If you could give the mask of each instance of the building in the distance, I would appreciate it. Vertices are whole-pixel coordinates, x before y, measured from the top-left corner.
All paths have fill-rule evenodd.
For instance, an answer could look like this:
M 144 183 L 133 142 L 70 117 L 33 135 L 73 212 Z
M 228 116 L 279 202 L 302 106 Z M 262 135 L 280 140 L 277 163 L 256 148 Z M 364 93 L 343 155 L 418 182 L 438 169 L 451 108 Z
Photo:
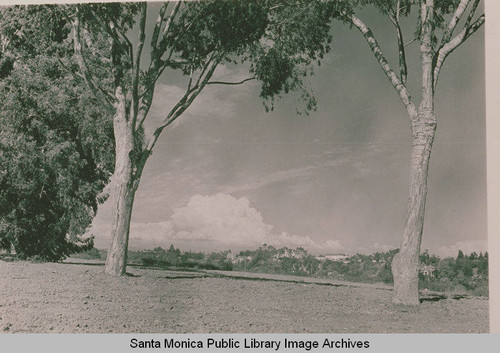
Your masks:
M 421 265 L 420 272 L 421 272 L 423 276 L 427 277 L 434 278 L 434 272 L 436 268 L 434 266 L 430 265 L 423 265 L 422 267 Z
M 320 261 L 330 260 L 333 261 L 343 261 L 347 259 L 349 255 L 345 254 L 329 254 L 327 255 L 322 255 L 315 257 Z

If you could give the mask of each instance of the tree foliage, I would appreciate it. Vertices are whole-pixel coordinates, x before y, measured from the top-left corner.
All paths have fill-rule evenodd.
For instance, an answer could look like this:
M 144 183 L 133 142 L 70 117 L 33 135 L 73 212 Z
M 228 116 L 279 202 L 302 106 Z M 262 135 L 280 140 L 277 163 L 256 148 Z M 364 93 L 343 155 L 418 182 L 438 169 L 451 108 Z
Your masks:
M 102 109 L 102 105 L 85 87 L 82 80 L 75 73 L 76 66 L 70 55 L 72 51 L 68 38 L 70 31 L 59 6 L 42 6 L 37 8 L 29 7 L 7 7 L 0 12 L 0 32 L 5 45 L 2 50 L 3 56 L 12 58 L 12 66 L 4 74 L 0 82 L 0 248 L 9 251 L 14 250 L 19 257 L 56 261 L 76 252 L 88 249 L 93 246 L 93 238 L 82 236 L 96 214 L 100 194 L 107 182 L 112 169 L 113 149 L 113 139 L 109 111 Z
M 260 97 L 264 99 L 266 110 L 272 110 L 274 101 L 282 95 L 295 91 L 299 92 L 301 100 L 305 105 L 301 110 L 307 113 L 316 109 L 316 101 L 311 90 L 307 86 L 307 78 L 314 74 L 314 64 L 320 64 L 321 59 L 331 50 L 331 23 L 332 19 L 340 16 L 347 8 L 345 3 L 332 1 L 325 2 L 321 1 L 302 2 L 290 1 L 275 1 L 269 4 L 268 28 L 253 56 L 251 56 L 251 71 L 261 83 Z

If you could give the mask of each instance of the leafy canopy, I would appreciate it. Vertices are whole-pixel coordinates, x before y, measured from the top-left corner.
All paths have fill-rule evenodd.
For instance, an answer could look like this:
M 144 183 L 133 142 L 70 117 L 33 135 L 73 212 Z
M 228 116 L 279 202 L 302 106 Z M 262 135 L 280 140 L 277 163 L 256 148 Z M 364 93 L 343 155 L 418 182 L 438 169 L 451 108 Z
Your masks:
M 93 238 L 81 236 L 89 225 L 97 209 L 99 198 L 112 170 L 113 150 L 113 138 L 109 113 L 86 89 L 81 79 L 75 75 L 75 65 L 72 61 L 68 38 L 70 32 L 61 15 L 61 26 L 50 27 L 60 13 L 60 7 L 43 6 L 39 7 L 16 7 L 1 9 L 1 34 L 8 44 L 2 53 L 13 58 L 13 64 L 0 81 L 0 248 L 9 251 L 13 249 L 20 258 L 36 257 L 44 260 L 57 261 L 71 254 L 92 247 Z
M 149 50 L 155 64 L 140 72 L 142 91 L 158 80 L 159 67 L 180 70 L 187 76 L 199 74 L 208 71 L 210 63 L 225 64 L 249 64 L 251 75 L 261 83 L 260 95 L 269 111 L 277 97 L 294 91 L 299 92 L 306 105 L 304 111 L 315 109 L 315 101 L 307 84 L 307 78 L 313 74 L 313 65 L 319 62 L 330 50 L 332 18 L 337 17 L 347 8 L 346 2 L 314 0 L 308 1 L 284 0 L 207 0 L 184 2 L 177 11 L 170 13 L 176 4 L 171 4 L 162 16 L 164 23 L 158 30 L 154 29 L 146 34 L 146 42 L 151 41 Z M 131 85 L 135 48 L 129 44 L 137 37 L 136 30 L 140 15 L 140 4 L 135 3 L 79 4 L 82 25 L 87 31 L 85 36 L 95 37 L 98 32 L 120 44 L 120 68 L 124 70 L 127 85 Z M 95 54 L 110 57 L 110 51 L 97 53 L 89 49 L 86 54 L 90 61 Z M 104 64 L 111 71 L 117 62 L 108 61 Z M 89 65 L 93 71 L 104 65 L 96 61 L 96 65 Z M 68 6 L 68 12 L 75 12 L 75 6 Z M 165 22 L 169 22 L 167 31 L 162 33 L 166 26 Z

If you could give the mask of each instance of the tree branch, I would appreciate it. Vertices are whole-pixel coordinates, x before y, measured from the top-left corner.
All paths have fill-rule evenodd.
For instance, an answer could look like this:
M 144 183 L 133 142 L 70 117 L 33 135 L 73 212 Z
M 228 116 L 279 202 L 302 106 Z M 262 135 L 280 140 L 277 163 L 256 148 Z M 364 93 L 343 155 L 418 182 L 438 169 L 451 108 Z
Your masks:
M 469 27 L 472 20 L 474 16 L 480 1 L 481 0 L 475 0 L 475 1 L 473 4 L 473 5 L 464 25 L 465 28 L 467 28 Z
M 128 49 L 128 53 L 131 63 L 132 68 L 134 66 L 134 62 L 133 45 L 126 35 L 121 30 L 117 30 L 115 25 L 115 30 L 122 39 L 120 42 Z
M 152 103 L 153 93 L 148 91 L 148 97 L 147 95 L 148 101 L 147 99 L 148 103 L 144 102 L 146 101 L 145 96 L 141 100 L 141 106 L 137 113 L 135 125 L 135 131 L 137 131 L 140 129 L 144 122 L 150 109 Z
M 5 53 L 7 50 L 8 46 L 9 46 L 11 41 L 8 37 L 3 35 L 4 34 L 0 34 L 1 47 L 0 52 L 1 53 Z
M 189 93 L 190 93 L 194 91 L 199 87 L 203 77 L 205 73 L 208 69 L 209 68 L 211 63 L 215 56 L 215 50 L 210 53 L 210 57 L 209 58 L 205 63 L 201 71 L 195 84 L 191 89 L 186 92 Z
M 133 117 L 132 126 L 135 126 L 139 107 L 139 99 L 138 88 L 139 84 L 140 64 L 142 52 L 144 46 L 145 38 L 145 31 L 147 12 L 147 3 L 145 2 L 140 4 L 141 8 L 140 20 L 139 25 L 139 41 L 137 45 L 135 65 L 133 70 L 132 89 L 132 109 Z
M 151 58 L 148 70 L 148 76 L 145 89 L 141 94 L 141 100 L 135 124 L 136 132 L 143 124 L 151 107 L 154 94 L 154 90 L 158 79 L 166 67 L 165 63 L 162 62 L 161 58 L 164 54 L 166 43 L 166 39 L 165 37 L 173 20 L 177 14 L 181 4 L 181 0 L 176 4 L 168 18 L 162 33 L 162 37 L 158 44 L 158 39 L 162 24 L 164 21 L 164 15 L 168 7 L 168 3 L 164 3 L 160 9 L 156 24 L 153 32 L 153 36 L 151 42 Z
M 71 73 L 74 78 L 78 80 L 82 80 L 82 78 L 85 82 L 85 79 L 83 75 L 78 72 L 75 72 L 68 67 L 59 57 L 58 60 L 58 61 L 61 65 L 67 72 Z
M 443 35 L 440 46 L 440 48 L 450 41 L 452 35 L 458 23 L 465 11 L 471 0 L 461 0 L 455 11 L 455 12 L 450 20 L 447 28 Z
M 148 80 L 146 80 L 150 83 L 146 82 L 147 85 L 144 91 L 140 96 L 140 102 L 139 106 L 140 106 L 137 116 L 135 125 L 136 127 L 136 132 L 140 129 L 144 122 L 151 107 L 154 95 L 154 90 L 158 79 L 161 75 L 166 67 L 166 65 L 161 65 L 159 69 L 150 74 L 155 76 Z
M 382 69 L 386 75 L 402 101 L 410 117 L 413 118 L 417 113 L 415 105 L 405 85 L 398 78 L 390 66 L 382 52 L 379 45 L 370 29 L 358 18 L 354 15 L 349 15 L 350 22 L 357 28 L 358 28 L 365 38 L 373 54 L 379 63 Z
M 164 3 L 163 3 L 159 11 L 159 13 L 156 21 L 151 40 L 151 48 L 156 48 L 156 47 L 158 43 L 158 39 L 160 31 L 162 25 L 164 20 L 164 16 L 169 4 L 170 3 L 166 2 Z
M 191 66 L 190 68 L 190 73 L 187 89 L 187 91 L 190 91 L 192 86 L 194 70 Z
M 100 23 L 102 27 L 111 38 L 122 47 L 125 48 L 133 66 L 133 46 L 127 36 L 122 32 L 113 20 L 111 20 L 107 23 L 100 17 L 98 12 L 91 8 L 91 12 L 93 13 L 95 19 Z
M 73 30 L 74 34 L 74 50 L 75 56 L 84 80 L 89 88 L 95 93 L 99 91 L 103 94 L 106 101 L 111 105 L 113 105 L 115 99 L 111 93 L 105 90 L 96 83 L 95 82 L 86 62 L 83 52 L 83 47 L 81 42 L 80 21 L 79 11 L 79 7 L 77 4 L 76 10 L 76 14 L 72 23 Z
M 182 3 L 182 1 L 178 1 L 175 6 L 167 20 L 165 24 L 165 26 L 161 34 L 158 45 L 157 46 L 158 53 L 157 54 L 159 59 L 162 57 L 166 49 L 167 41 L 167 36 L 170 29 L 171 24 L 177 14 Z
M 226 85 L 239 85 L 244 83 L 248 81 L 256 79 L 256 77 L 250 77 L 245 79 L 244 79 L 240 81 L 234 82 L 216 81 L 211 81 L 207 82 L 207 85 L 215 84 Z
M 187 90 L 183 96 L 165 118 L 160 126 L 157 127 L 152 138 L 145 149 L 141 158 L 148 158 L 156 143 L 162 131 L 171 124 L 191 105 L 194 100 L 208 83 L 219 63 L 221 59 L 212 57 L 205 66 L 209 68 L 202 72 L 198 78 L 197 83 L 193 88 Z
M 440 72 L 441 69 L 447 56 L 463 43 L 484 24 L 485 20 L 485 16 L 483 13 L 473 24 L 465 28 L 458 34 L 452 39 L 447 42 L 436 54 L 435 66 L 434 71 L 434 89 L 437 85 L 437 83 Z
M 164 60 L 164 65 L 167 66 L 188 65 L 193 63 L 191 61 L 183 60 L 172 60 L 171 58 L 172 54 L 170 54 L 168 59 Z
M 154 91 L 157 81 L 167 66 L 162 64 L 159 69 L 152 68 L 149 75 L 154 76 L 146 80 L 146 86 L 144 92 L 140 96 L 140 107 L 137 115 L 136 122 L 136 132 L 140 129 L 144 122 L 151 107 L 154 95 Z
M 400 78 L 402 83 L 406 85 L 407 75 L 407 65 L 405 53 L 405 48 L 402 31 L 399 22 L 399 9 L 400 3 L 398 0 L 397 7 L 396 16 L 393 18 L 389 13 L 389 18 L 396 28 L 398 44 L 398 54 L 399 60 Z
M 421 0 L 421 26 L 420 47 L 422 74 L 422 93 L 419 110 L 432 110 L 434 102 L 433 97 L 434 93 L 433 78 L 433 44 L 432 39 L 433 33 L 434 11 L 434 0 Z
M 406 47 L 410 45 L 414 42 L 418 40 L 418 38 L 414 38 L 408 42 L 405 44 L 404 43 L 404 47 Z
M 201 83 L 198 84 L 189 91 L 190 95 L 186 102 L 180 107 L 178 111 L 177 111 L 169 117 L 164 120 L 164 127 L 168 126 L 178 118 L 191 104 L 194 100 L 205 87 L 212 76 L 220 61 L 219 59 L 212 60 L 211 66 L 206 72 L 205 77 L 201 80 L 196 81 Z

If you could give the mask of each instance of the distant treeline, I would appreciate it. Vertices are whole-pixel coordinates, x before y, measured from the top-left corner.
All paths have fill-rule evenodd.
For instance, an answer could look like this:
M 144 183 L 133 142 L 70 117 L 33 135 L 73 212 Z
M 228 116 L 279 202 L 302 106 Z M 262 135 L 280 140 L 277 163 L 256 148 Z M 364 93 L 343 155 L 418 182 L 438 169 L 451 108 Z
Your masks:
M 264 244 L 256 250 L 248 250 L 242 251 L 235 255 L 230 251 L 226 251 L 207 253 L 182 252 L 172 245 L 166 250 L 160 247 L 151 250 L 137 251 L 128 251 L 128 263 L 152 267 L 171 268 L 200 269 L 253 272 L 316 277 L 358 282 L 391 284 L 393 280 L 391 269 L 391 261 L 398 250 L 393 250 L 366 255 L 358 254 L 349 257 L 341 256 L 333 260 L 323 256 L 315 256 L 310 254 L 304 249 L 275 248 Z M 467 292 L 475 295 L 488 296 L 488 253 L 473 253 L 466 255 L 459 251 L 456 258 L 449 257 L 442 259 L 425 251 L 420 256 L 420 288 L 433 291 L 448 292 Z M 94 249 L 76 256 L 82 258 L 105 258 L 105 252 Z

